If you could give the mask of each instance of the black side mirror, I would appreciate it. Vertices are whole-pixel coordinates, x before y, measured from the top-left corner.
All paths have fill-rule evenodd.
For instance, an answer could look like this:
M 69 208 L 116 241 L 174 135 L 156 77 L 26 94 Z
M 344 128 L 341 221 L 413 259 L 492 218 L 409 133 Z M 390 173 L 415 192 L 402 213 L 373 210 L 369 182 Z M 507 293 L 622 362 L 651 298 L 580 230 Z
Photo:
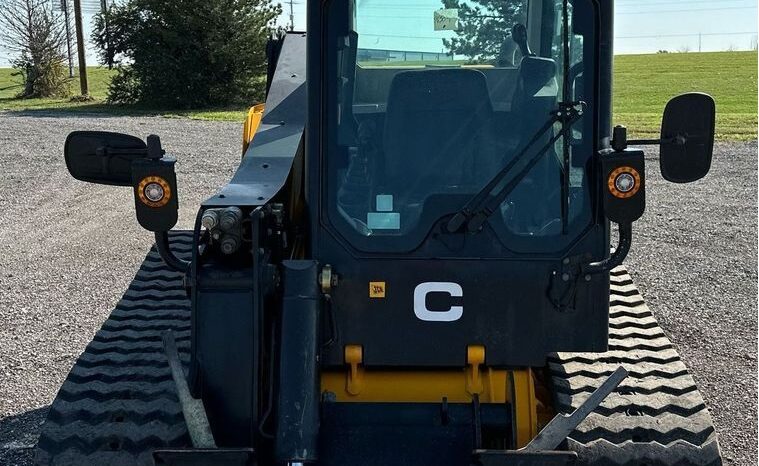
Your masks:
M 132 161 L 147 157 L 147 145 L 139 138 L 129 135 L 117 133 L 100 131 L 76 131 L 69 134 L 65 142 L 64 155 L 68 170 L 73 177 L 81 181 L 110 185 L 123 186 L 132 186 Z
M 124 134 L 98 131 L 77 131 L 70 134 L 66 140 L 64 152 L 67 167 L 71 175 L 78 180 L 101 184 L 133 187 L 137 220 L 145 229 L 156 232 L 166 232 L 175 225 L 178 217 L 177 183 L 174 167 L 176 160 L 171 157 L 164 157 L 165 152 L 161 147 L 160 138 L 155 135 L 148 136 L 147 143 L 136 137 Z
M 712 158 L 714 140 L 716 107 L 712 97 L 702 93 L 688 93 L 676 97 L 669 101 L 664 112 L 661 131 L 660 166 L 662 175 L 668 181 L 678 183 L 687 183 L 701 179 L 709 172 Z

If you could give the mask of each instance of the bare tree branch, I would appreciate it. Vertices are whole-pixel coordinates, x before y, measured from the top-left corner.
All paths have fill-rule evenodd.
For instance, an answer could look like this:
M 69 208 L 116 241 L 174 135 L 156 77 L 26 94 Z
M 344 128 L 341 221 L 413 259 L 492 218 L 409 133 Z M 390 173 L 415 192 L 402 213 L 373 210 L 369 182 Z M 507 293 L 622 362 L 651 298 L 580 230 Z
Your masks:
M 65 26 L 62 20 L 62 13 L 55 13 L 51 0 L 3 0 L 0 4 L 0 41 L 13 55 L 12 64 L 24 78 L 24 90 L 19 97 L 47 97 L 66 94 L 68 85 L 63 70 L 65 57 L 63 53 L 66 37 Z

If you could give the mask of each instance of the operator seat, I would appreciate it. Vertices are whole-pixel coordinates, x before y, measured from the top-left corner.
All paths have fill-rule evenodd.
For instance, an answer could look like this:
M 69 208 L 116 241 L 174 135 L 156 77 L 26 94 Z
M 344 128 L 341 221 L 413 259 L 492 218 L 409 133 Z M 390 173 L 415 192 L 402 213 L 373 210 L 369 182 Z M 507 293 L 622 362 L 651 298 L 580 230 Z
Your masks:
M 513 130 L 508 132 L 507 141 L 500 141 L 505 153 L 504 165 L 522 149 L 551 117 L 551 112 L 557 108 L 558 92 L 558 85 L 556 77 L 557 67 L 553 59 L 534 56 L 525 56 L 521 61 L 509 119 L 513 125 Z M 539 236 L 556 234 L 557 220 L 560 220 L 560 215 L 557 189 L 561 165 L 554 148 L 550 147 L 526 178 L 514 189 L 501 211 L 505 224 L 512 232 Z M 534 154 L 540 148 L 549 143 L 554 131 L 549 129 L 533 145 L 530 154 Z
M 449 192 L 463 185 L 474 184 L 477 189 L 493 175 L 496 164 L 490 141 L 493 111 L 485 76 L 481 71 L 457 68 L 407 71 L 397 73 L 390 85 L 383 138 L 384 152 L 384 175 L 382 184 L 387 193 L 413 200 L 433 192 Z M 463 192 L 474 192 L 470 187 Z
M 555 109 L 558 93 L 558 84 L 556 80 L 557 67 L 555 61 L 549 58 L 534 56 L 525 56 L 521 61 L 519 68 L 516 86 L 511 106 L 511 112 L 514 121 L 518 122 L 521 130 L 519 136 L 523 142 L 527 140 L 548 120 L 551 111 Z

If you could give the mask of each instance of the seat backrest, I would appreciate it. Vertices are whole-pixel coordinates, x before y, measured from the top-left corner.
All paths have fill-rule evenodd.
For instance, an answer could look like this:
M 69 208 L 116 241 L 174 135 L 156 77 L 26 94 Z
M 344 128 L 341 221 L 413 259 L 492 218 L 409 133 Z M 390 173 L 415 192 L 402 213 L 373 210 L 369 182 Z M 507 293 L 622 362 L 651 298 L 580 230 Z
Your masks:
M 401 187 L 406 194 L 412 194 L 417 188 L 429 192 L 436 186 L 460 185 L 468 177 L 475 176 L 473 169 L 488 169 L 482 159 L 481 150 L 486 143 L 482 140 L 492 119 L 492 107 L 485 77 L 481 72 L 471 69 L 458 68 L 406 71 L 398 73 L 392 81 L 389 92 L 383 141 L 384 149 L 384 176 L 386 183 Z
M 526 56 L 521 60 L 514 96 L 512 100 L 511 112 L 517 119 L 523 123 L 522 130 L 531 132 L 537 129 L 547 120 L 549 112 L 554 109 L 558 90 L 558 84 L 556 80 L 557 67 L 553 59 L 534 56 Z M 530 134 L 522 136 L 528 138 Z

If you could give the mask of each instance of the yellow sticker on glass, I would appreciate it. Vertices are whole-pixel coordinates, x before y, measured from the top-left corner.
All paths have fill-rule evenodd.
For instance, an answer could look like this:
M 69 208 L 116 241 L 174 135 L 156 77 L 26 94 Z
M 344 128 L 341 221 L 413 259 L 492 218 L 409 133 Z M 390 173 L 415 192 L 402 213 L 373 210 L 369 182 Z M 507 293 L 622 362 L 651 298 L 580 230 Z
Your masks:
M 385 282 L 369 282 L 369 298 L 385 298 L 386 286 Z

